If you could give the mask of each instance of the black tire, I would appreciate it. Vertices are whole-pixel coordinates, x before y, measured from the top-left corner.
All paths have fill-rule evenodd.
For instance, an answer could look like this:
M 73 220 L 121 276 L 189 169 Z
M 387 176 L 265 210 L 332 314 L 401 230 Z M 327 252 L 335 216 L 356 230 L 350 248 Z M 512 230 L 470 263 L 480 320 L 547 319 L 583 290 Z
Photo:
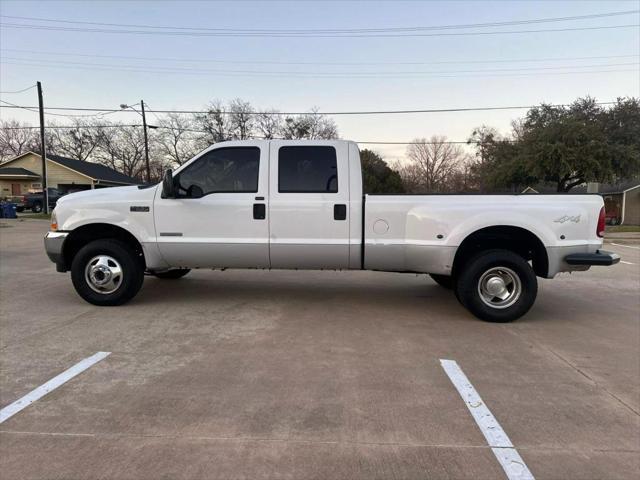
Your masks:
M 36 202 L 32 205 L 31 209 L 33 213 L 41 213 L 43 210 L 42 203 L 40 202 Z
M 522 257 L 511 251 L 499 249 L 495 249 L 482 252 L 473 257 L 461 267 L 456 286 L 456 295 L 461 303 L 472 313 L 477 317 L 485 321 L 502 323 L 514 321 L 524 315 L 532 306 L 537 295 L 537 278 L 529 263 Z M 511 290 L 506 299 L 500 300 L 497 296 L 492 299 L 483 300 L 480 284 L 487 285 L 486 281 L 496 277 L 507 280 L 512 287 L 507 288 L 505 295 Z M 486 287 L 483 291 L 487 292 Z
M 186 275 L 192 270 L 188 269 L 171 269 L 171 270 L 160 272 L 152 272 L 151 274 L 156 277 L 162 279 L 177 279 L 181 278 Z
M 122 242 L 114 239 L 93 241 L 81 248 L 75 256 L 71 266 L 71 278 L 76 291 L 83 299 L 92 304 L 100 306 L 112 306 L 121 305 L 129 301 L 137 294 L 141 287 L 144 279 L 144 266 L 142 260 L 129 246 Z M 110 258 L 116 262 L 111 265 L 120 267 L 121 275 L 113 278 L 120 278 L 116 284 L 116 289 L 112 291 L 100 292 L 93 289 L 86 273 L 89 263 L 97 257 Z
M 444 288 L 449 289 L 453 289 L 454 285 L 453 277 L 444 275 L 436 274 L 429 274 L 432 279 L 439 285 Z

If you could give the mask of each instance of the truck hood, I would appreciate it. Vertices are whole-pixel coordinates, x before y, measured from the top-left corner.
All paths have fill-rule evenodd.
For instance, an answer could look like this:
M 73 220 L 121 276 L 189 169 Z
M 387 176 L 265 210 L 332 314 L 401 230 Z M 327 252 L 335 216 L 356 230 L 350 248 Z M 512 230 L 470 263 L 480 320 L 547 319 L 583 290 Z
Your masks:
M 134 201 L 139 199 L 152 200 L 155 193 L 155 186 L 140 189 L 136 186 L 124 186 L 120 187 L 101 188 L 76 192 L 65 195 L 58 200 L 57 205 L 61 207 L 76 206 L 83 204 L 83 203 L 90 204 L 115 201 L 125 201 L 129 200 Z
M 83 191 L 66 195 L 57 202 L 55 212 L 59 230 L 72 230 L 80 226 L 90 223 L 105 223 L 130 227 L 131 221 L 146 218 L 154 218 L 152 213 L 154 197 L 158 189 L 158 185 L 147 188 L 140 188 L 136 186 L 116 187 Z M 132 212 L 141 212 L 139 216 L 134 218 L 131 216 Z

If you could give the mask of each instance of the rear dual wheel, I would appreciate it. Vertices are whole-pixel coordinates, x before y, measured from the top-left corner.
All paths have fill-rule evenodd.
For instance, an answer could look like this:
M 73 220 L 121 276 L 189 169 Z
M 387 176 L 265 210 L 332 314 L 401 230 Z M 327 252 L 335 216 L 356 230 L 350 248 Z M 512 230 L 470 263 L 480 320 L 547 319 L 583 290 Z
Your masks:
M 495 249 L 482 252 L 473 257 L 463 266 L 455 284 L 456 295 L 461 303 L 472 313 L 477 317 L 485 321 L 502 323 L 512 321 L 524 315 L 532 306 L 537 295 L 537 278 L 532 268 L 524 258 L 511 251 L 499 249 Z

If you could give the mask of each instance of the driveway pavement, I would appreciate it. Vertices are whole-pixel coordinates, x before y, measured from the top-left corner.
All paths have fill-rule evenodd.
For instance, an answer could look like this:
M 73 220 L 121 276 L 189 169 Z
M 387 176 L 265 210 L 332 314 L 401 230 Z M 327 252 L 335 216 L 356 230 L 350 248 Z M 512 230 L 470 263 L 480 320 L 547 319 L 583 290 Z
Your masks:
M 539 299 L 530 313 L 515 323 L 502 325 L 480 322 L 464 310 L 451 294 L 424 276 L 366 272 L 196 271 L 177 281 L 147 278 L 140 294 L 129 305 L 105 309 L 86 304 L 74 293 L 68 274 L 58 274 L 43 252 L 42 242 L 46 221 L 2 221 L 0 232 L 0 408 L 5 407 L 98 351 L 112 353 L 0 424 L 0 471 L 5 479 L 313 478 L 450 479 L 507 478 L 505 473 L 456 387 L 441 366 L 440 359 L 454 359 L 510 440 L 533 476 L 538 479 L 638 478 L 640 471 L 640 254 L 639 245 L 620 243 L 606 247 L 621 254 L 625 263 L 540 281 Z

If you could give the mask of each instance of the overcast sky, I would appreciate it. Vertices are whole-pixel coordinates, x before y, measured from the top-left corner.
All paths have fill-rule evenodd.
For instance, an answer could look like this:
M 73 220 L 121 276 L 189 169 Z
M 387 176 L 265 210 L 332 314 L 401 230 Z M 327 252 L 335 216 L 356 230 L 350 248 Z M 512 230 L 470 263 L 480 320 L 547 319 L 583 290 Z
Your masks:
M 402 28 L 505 22 L 639 10 L 640 1 L 616 1 L 302 2 L 187 2 L 151 1 L 73 2 L 0 0 L 1 22 L 23 27 L 2 26 L 0 34 L 1 60 L 0 91 L 15 91 L 42 80 L 47 106 L 116 108 L 122 103 L 135 103 L 142 98 L 154 109 L 200 109 L 215 97 L 224 101 L 240 96 L 259 108 L 275 108 L 285 111 L 305 111 L 315 106 L 324 111 L 476 107 L 570 102 L 579 96 L 590 95 L 604 102 L 620 96 L 640 96 L 640 31 L 637 26 L 582 30 L 567 29 L 640 24 L 640 14 L 484 28 L 406 31 L 400 33 L 441 34 L 445 36 L 314 38 L 251 37 L 195 35 L 186 28 L 289 30 Z M 465 141 L 474 127 L 484 123 L 508 131 L 510 121 L 526 111 L 496 111 L 380 116 L 335 116 L 341 137 L 361 141 L 404 141 L 436 134 Z M 155 34 L 78 31 L 114 29 L 140 31 L 142 27 L 103 26 L 12 18 L 31 17 L 43 19 L 166 27 L 149 29 Z M 21 94 L 1 94 L 2 100 L 25 105 L 37 105 L 35 89 Z M 37 114 L 2 108 L 0 116 L 37 123 Z M 457 35 L 461 33 L 552 29 L 564 31 L 509 34 Z M 374 147 L 390 160 L 403 154 L 405 146 Z M 117 113 L 107 118 L 135 122 L 136 117 Z M 55 29 L 41 29 L 32 25 L 46 25 Z

